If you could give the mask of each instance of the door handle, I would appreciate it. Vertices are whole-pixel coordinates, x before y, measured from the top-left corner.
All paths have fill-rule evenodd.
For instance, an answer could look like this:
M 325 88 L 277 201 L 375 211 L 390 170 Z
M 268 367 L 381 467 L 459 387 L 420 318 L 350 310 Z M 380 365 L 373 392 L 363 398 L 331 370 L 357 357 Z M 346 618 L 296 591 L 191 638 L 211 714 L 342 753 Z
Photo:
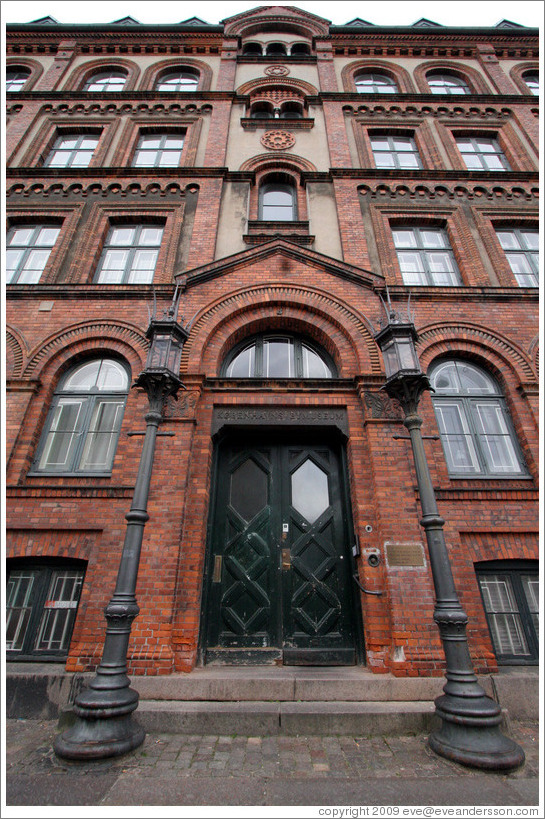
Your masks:
M 217 583 L 221 582 L 222 566 L 222 555 L 216 555 L 214 559 L 214 565 L 212 582 Z
M 281 551 L 281 562 L 282 570 L 287 570 L 291 568 L 291 552 L 289 548 L 283 548 Z

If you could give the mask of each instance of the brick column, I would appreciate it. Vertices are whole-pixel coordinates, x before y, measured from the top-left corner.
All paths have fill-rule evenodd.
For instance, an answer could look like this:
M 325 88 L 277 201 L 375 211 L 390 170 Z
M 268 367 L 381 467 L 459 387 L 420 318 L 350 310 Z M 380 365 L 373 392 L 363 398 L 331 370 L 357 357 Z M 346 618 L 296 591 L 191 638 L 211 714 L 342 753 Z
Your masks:
M 342 105 L 340 101 L 332 100 L 323 102 L 323 108 L 326 127 L 326 135 L 328 142 L 331 167 L 351 167 L 352 165 L 346 131 L 345 121 L 342 112 Z M 318 74 L 321 92 L 338 92 L 339 90 L 334 68 L 332 44 L 328 41 L 320 42 L 319 40 L 316 44 Z
M 211 116 L 210 125 L 204 160 L 204 167 L 221 167 L 225 166 L 232 102 L 230 99 L 224 100 L 220 100 L 213 101 L 213 110 Z
M 35 379 L 17 378 L 7 380 L 6 388 L 6 461 L 8 464 L 13 453 L 31 401 L 33 397 L 39 390 L 41 385 L 39 380 Z
M 317 64 L 320 87 L 319 91 L 330 92 L 338 92 L 339 90 L 334 68 L 332 44 L 328 41 L 316 41 Z
M 60 81 L 66 73 L 75 55 L 76 44 L 76 40 L 67 40 L 60 41 L 58 50 L 54 62 L 47 72 L 42 76 L 33 89 L 35 91 L 48 91 L 57 90 Z
M 371 262 L 365 236 L 356 179 L 342 179 L 335 178 L 334 186 L 338 219 L 344 261 L 349 264 L 371 270 Z
M 482 67 L 485 74 L 493 86 L 500 94 L 511 95 L 517 95 L 519 90 L 501 68 L 493 46 L 491 44 L 477 44 L 476 48 L 478 61 Z
M 236 38 L 224 39 L 222 47 L 221 58 L 216 90 L 221 91 L 233 91 L 235 86 L 235 81 L 237 60 L 238 43 Z
M 199 180 L 200 189 L 193 227 L 188 258 L 187 269 L 190 270 L 196 267 L 210 263 L 214 260 L 216 237 L 223 182 L 222 177 L 204 178 Z
M 6 131 L 6 159 L 8 166 L 14 152 L 21 146 L 24 138 L 42 107 L 43 102 L 38 100 L 22 100 L 8 100 L 8 108 L 13 105 L 21 103 L 22 107 L 18 113 L 9 116 Z

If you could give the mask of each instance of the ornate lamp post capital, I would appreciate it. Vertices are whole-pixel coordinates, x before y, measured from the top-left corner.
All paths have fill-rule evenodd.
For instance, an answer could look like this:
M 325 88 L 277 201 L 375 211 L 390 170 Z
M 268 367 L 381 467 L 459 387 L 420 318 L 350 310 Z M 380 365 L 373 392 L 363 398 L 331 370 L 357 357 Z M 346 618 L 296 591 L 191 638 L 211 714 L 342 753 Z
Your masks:
M 409 306 L 405 313 L 393 308 L 387 291 L 388 306 L 382 301 L 386 315 L 374 335 L 383 355 L 386 379 L 383 389 L 400 404 L 404 412 L 404 425 L 409 430 L 422 511 L 421 524 L 426 534 L 436 599 L 434 619 L 438 627 L 446 661 L 446 682 L 443 695 L 436 699 L 436 713 L 442 721 L 441 729 L 430 736 L 429 745 L 438 754 L 464 764 L 491 770 L 510 770 L 524 763 L 524 750 L 500 732 L 501 709 L 482 689 L 474 672 L 467 643 L 466 628 L 468 619 L 458 600 L 443 531 L 445 521 L 439 514 L 421 433 L 422 419 L 418 412 L 418 404 L 423 393 L 432 388 L 426 375 L 422 372 L 416 349 L 417 333 Z
M 146 334 L 150 342 L 146 365 L 132 386 L 142 388 L 147 394 L 149 406 L 145 415 L 146 429 L 131 508 L 126 515 L 127 526 L 114 594 L 104 611 L 107 624 L 102 660 L 94 678 L 75 700 L 74 709 L 76 720 L 73 726 L 55 739 L 54 747 L 57 755 L 71 759 L 96 759 L 123 754 L 139 746 L 145 738 L 145 732 L 132 716 L 138 705 L 138 693 L 131 688 L 127 672 L 127 652 L 132 623 L 139 612 L 135 594 L 145 524 L 149 518 L 147 507 L 158 427 L 162 420 L 162 411 L 168 396 L 176 396 L 179 389 L 185 389 L 179 377 L 182 348 L 188 333 L 176 320 L 179 297 L 177 288 L 172 301 L 162 318 L 156 319 L 156 300 Z

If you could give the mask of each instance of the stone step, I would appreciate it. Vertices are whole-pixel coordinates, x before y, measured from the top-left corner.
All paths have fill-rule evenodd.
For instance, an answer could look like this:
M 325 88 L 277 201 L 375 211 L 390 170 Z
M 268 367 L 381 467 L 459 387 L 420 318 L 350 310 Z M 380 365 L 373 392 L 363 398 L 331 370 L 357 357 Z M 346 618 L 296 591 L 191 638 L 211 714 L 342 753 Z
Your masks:
M 290 669 L 282 668 L 270 670 L 199 668 L 188 674 L 177 674 L 161 677 L 132 677 L 131 684 L 139 693 L 141 700 L 218 701 L 281 701 L 285 702 L 308 701 L 379 702 L 431 701 L 441 694 L 445 681 L 443 677 L 397 678 L 390 674 L 377 675 L 360 668 L 318 669 Z
M 434 702 L 330 702 L 318 701 L 296 702 L 222 702 L 141 700 L 135 716 L 146 732 L 167 733 L 259 736 L 280 734 L 291 735 L 349 735 L 354 736 L 403 735 L 430 731 L 434 718 Z

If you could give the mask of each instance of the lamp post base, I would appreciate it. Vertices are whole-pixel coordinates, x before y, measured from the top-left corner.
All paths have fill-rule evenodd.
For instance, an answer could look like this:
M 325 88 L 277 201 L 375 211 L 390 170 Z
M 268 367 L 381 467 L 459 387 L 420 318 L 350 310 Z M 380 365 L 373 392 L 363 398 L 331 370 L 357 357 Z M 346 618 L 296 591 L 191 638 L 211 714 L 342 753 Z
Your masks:
M 62 758 L 80 760 L 91 760 L 123 755 L 137 748 L 143 743 L 146 734 L 143 728 L 133 719 L 131 714 L 121 716 L 108 719 L 85 719 L 77 716 L 75 724 L 57 737 L 54 743 L 54 752 Z
M 445 695 L 435 699 L 436 714 L 442 721 L 442 727 L 429 736 L 428 743 L 431 749 L 439 755 L 465 765 L 487 770 L 512 770 L 521 766 L 525 760 L 524 752 L 518 744 L 503 735 L 500 730 L 501 716 L 501 708 L 486 695 L 472 700 Z
M 121 755 L 130 752 L 141 745 L 145 737 L 145 731 L 133 718 L 133 713 L 138 705 L 138 693 L 129 687 L 129 680 L 125 677 L 127 685 L 121 688 L 108 687 L 98 687 L 105 682 L 97 676 L 90 686 L 78 695 L 74 705 L 75 723 L 54 740 L 54 751 L 58 756 L 69 759 L 82 760 L 98 759 Z

